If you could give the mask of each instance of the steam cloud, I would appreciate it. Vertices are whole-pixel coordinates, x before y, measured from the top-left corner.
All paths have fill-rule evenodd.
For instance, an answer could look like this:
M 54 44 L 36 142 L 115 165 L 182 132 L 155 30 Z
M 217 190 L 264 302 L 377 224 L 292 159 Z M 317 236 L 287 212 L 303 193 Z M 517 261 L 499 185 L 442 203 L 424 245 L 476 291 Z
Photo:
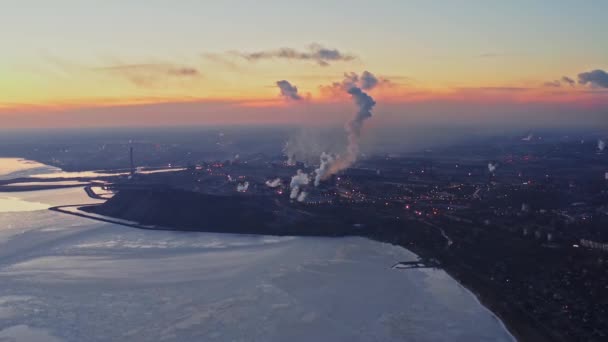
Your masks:
M 297 201 L 300 202 L 304 202 L 304 201 L 306 198 L 308 194 L 307 192 L 303 191 L 301 191 L 299 195 L 297 197 Z
M 490 173 L 494 173 L 498 166 L 498 165 L 491 162 L 489 163 L 488 164 L 488 169 Z
M 293 176 L 290 183 L 290 188 L 291 190 L 290 195 L 290 199 L 297 199 L 300 194 L 301 188 L 304 186 L 308 185 L 310 183 L 310 179 L 309 175 L 303 172 L 301 171 L 303 170 L 298 169 L 296 175 Z
M 349 167 L 356 161 L 360 151 L 359 143 L 361 132 L 364 122 L 372 116 L 372 110 L 376 103 L 372 97 L 367 94 L 364 90 L 372 90 L 378 83 L 378 79 L 370 72 L 364 71 L 360 77 L 355 73 L 351 73 L 345 74 L 345 78 L 341 85 L 341 89 L 347 92 L 351 97 L 358 108 L 354 118 L 345 125 L 345 129 L 348 137 L 348 144 L 346 154 L 330 161 L 328 160 L 327 155 L 321 157 L 321 161 L 322 167 L 327 169 L 320 178 L 319 182 L 333 174 Z M 330 165 L 323 166 L 324 162 Z
M 335 159 L 332 155 L 328 154 L 329 153 L 322 152 L 321 156 L 320 157 L 320 166 L 315 171 L 315 175 L 314 184 L 315 186 L 319 186 L 319 185 L 322 180 L 326 178 L 326 176 L 329 172 L 332 164 L 334 163 Z
M 280 91 L 280 95 L 284 98 L 288 100 L 292 100 L 297 101 L 302 100 L 302 97 L 298 94 L 298 90 L 296 86 L 292 85 L 291 83 L 286 80 L 280 80 L 282 81 L 277 81 L 276 84 L 279 87 Z
M 600 152 L 601 152 L 605 149 L 606 145 L 606 144 L 603 140 L 599 139 L 598 138 L 597 147 Z
M 237 186 L 237 191 L 240 192 L 245 192 L 247 191 L 249 186 L 249 182 L 245 182 L 243 183 L 239 183 Z
M 295 153 L 294 149 L 290 143 L 289 141 L 286 141 L 282 151 L 288 159 L 287 161 L 287 165 L 292 166 L 296 164 Z
M 278 187 L 282 185 L 282 182 L 280 178 L 277 178 L 273 180 L 269 180 L 264 183 L 269 187 L 274 188 Z

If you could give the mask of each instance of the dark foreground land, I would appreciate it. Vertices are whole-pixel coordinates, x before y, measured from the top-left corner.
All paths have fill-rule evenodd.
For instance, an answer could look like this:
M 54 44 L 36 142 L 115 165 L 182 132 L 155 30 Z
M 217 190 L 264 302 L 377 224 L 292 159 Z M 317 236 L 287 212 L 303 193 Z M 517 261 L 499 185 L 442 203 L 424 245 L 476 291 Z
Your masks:
M 276 235 L 335 236 L 357 235 L 402 246 L 415 252 L 424 260 L 437 260 L 442 268 L 479 296 L 482 302 L 502 318 L 516 337 L 522 341 L 603 341 L 606 337 L 606 322 L 608 303 L 607 293 L 608 273 L 600 253 L 580 248 L 558 248 L 496 228 L 480 227 L 467 223 L 409 215 L 395 216 L 395 205 L 384 203 L 370 205 L 337 202 L 330 206 L 289 205 L 289 201 L 261 196 L 233 196 L 211 195 L 172 189 L 122 190 L 112 199 L 102 205 L 82 208 L 87 211 L 128 220 L 180 230 Z

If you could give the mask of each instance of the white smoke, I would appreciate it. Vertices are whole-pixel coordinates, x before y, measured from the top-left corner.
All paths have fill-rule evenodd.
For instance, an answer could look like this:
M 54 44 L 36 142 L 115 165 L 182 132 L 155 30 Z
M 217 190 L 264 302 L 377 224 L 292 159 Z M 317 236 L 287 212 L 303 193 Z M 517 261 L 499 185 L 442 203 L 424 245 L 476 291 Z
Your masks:
M 598 139 L 597 146 L 598 150 L 601 152 L 605 149 L 606 144 L 602 139 Z
M 300 202 L 304 202 L 308 194 L 307 192 L 303 191 L 301 191 L 299 195 L 297 197 L 297 201 Z
M 498 165 L 491 162 L 489 163 L 488 164 L 488 169 L 490 173 L 494 173 L 498 166 Z
M 330 175 L 350 167 L 358 158 L 360 151 L 359 143 L 362 129 L 365 121 L 372 117 L 372 110 L 376 103 L 372 97 L 367 94 L 364 90 L 371 90 L 379 83 L 378 79 L 368 71 L 364 71 L 360 77 L 355 73 L 345 74 L 345 78 L 341 84 L 335 84 L 335 86 L 348 93 L 358 108 L 354 118 L 345 125 L 348 141 L 347 150 L 345 154 L 331 163 L 329 170 L 322 177 L 326 178 Z
M 283 153 L 287 158 L 287 165 L 295 165 L 297 161 L 313 165 L 319 162 L 319 156 L 323 151 L 330 152 L 338 151 L 344 148 L 343 142 L 335 128 L 325 127 L 305 127 L 298 130 L 289 136 L 288 140 L 283 147 Z
M 240 192 L 245 192 L 247 191 L 249 186 L 249 182 L 245 182 L 243 183 L 239 183 L 237 186 L 237 191 Z
M 310 183 L 310 179 L 309 175 L 305 173 L 298 169 L 296 175 L 293 176 L 290 183 L 290 187 L 291 191 L 290 196 L 291 199 L 297 199 L 300 193 L 301 188 L 304 186 L 308 185 Z
M 274 188 L 278 187 L 282 185 L 282 182 L 280 178 L 277 178 L 273 180 L 269 180 L 264 183 L 269 187 Z
M 534 135 L 531 133 L 530 132 L 527 136 L 521 139 L 523 141 L 531 141 L 533 139 Z
M 315 170 L 315 174 L 314 185 L 318 187 L 320 183 L 326 176 L 330 171 L 331 167 L 335 160 L 335 158 L 331 155 L 323 151 L 320 157 L 320 166 Z
M 292 146 L 288 140 L 283 147 L 283 152 L 286 157 L 287 155 L 288 160 L 287 161 L 287 165 L 292 166 L 296 164 L 296 154 Z

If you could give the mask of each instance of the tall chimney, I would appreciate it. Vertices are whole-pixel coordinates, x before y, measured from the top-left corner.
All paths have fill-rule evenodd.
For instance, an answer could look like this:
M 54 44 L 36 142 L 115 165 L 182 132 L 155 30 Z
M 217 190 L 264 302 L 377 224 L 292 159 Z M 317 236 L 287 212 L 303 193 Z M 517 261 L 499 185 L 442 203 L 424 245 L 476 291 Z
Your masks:
M 134 175 L 135 173 L 134 161 L 133 152 L 133 147 L 131 146 L 129 151 L 130 159 L 130 169 L 131 175 Z

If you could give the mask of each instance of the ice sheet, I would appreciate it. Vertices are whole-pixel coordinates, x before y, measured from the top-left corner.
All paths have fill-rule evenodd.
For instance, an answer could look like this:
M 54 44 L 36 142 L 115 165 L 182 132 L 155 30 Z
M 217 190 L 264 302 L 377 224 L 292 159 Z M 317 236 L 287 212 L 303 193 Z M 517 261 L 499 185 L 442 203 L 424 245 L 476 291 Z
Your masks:
M 417 256 L 402 248 L 361 238 L 301 238 L 139 230 L 48 211 L 0 213 L 0 341 L 4 337 L 20 340 L 107 341 L 389 341 L 513 341 L 511 337 L 498 320 L 465 289 L 441 270 L 397 270 L 391 268 L 396 262 L 414 260 Z M 47 190 L 37 197 L 29 193 L 23 198 L 46 198 L 48 202 L 57 203 L 83 200 L 73 189 Z

